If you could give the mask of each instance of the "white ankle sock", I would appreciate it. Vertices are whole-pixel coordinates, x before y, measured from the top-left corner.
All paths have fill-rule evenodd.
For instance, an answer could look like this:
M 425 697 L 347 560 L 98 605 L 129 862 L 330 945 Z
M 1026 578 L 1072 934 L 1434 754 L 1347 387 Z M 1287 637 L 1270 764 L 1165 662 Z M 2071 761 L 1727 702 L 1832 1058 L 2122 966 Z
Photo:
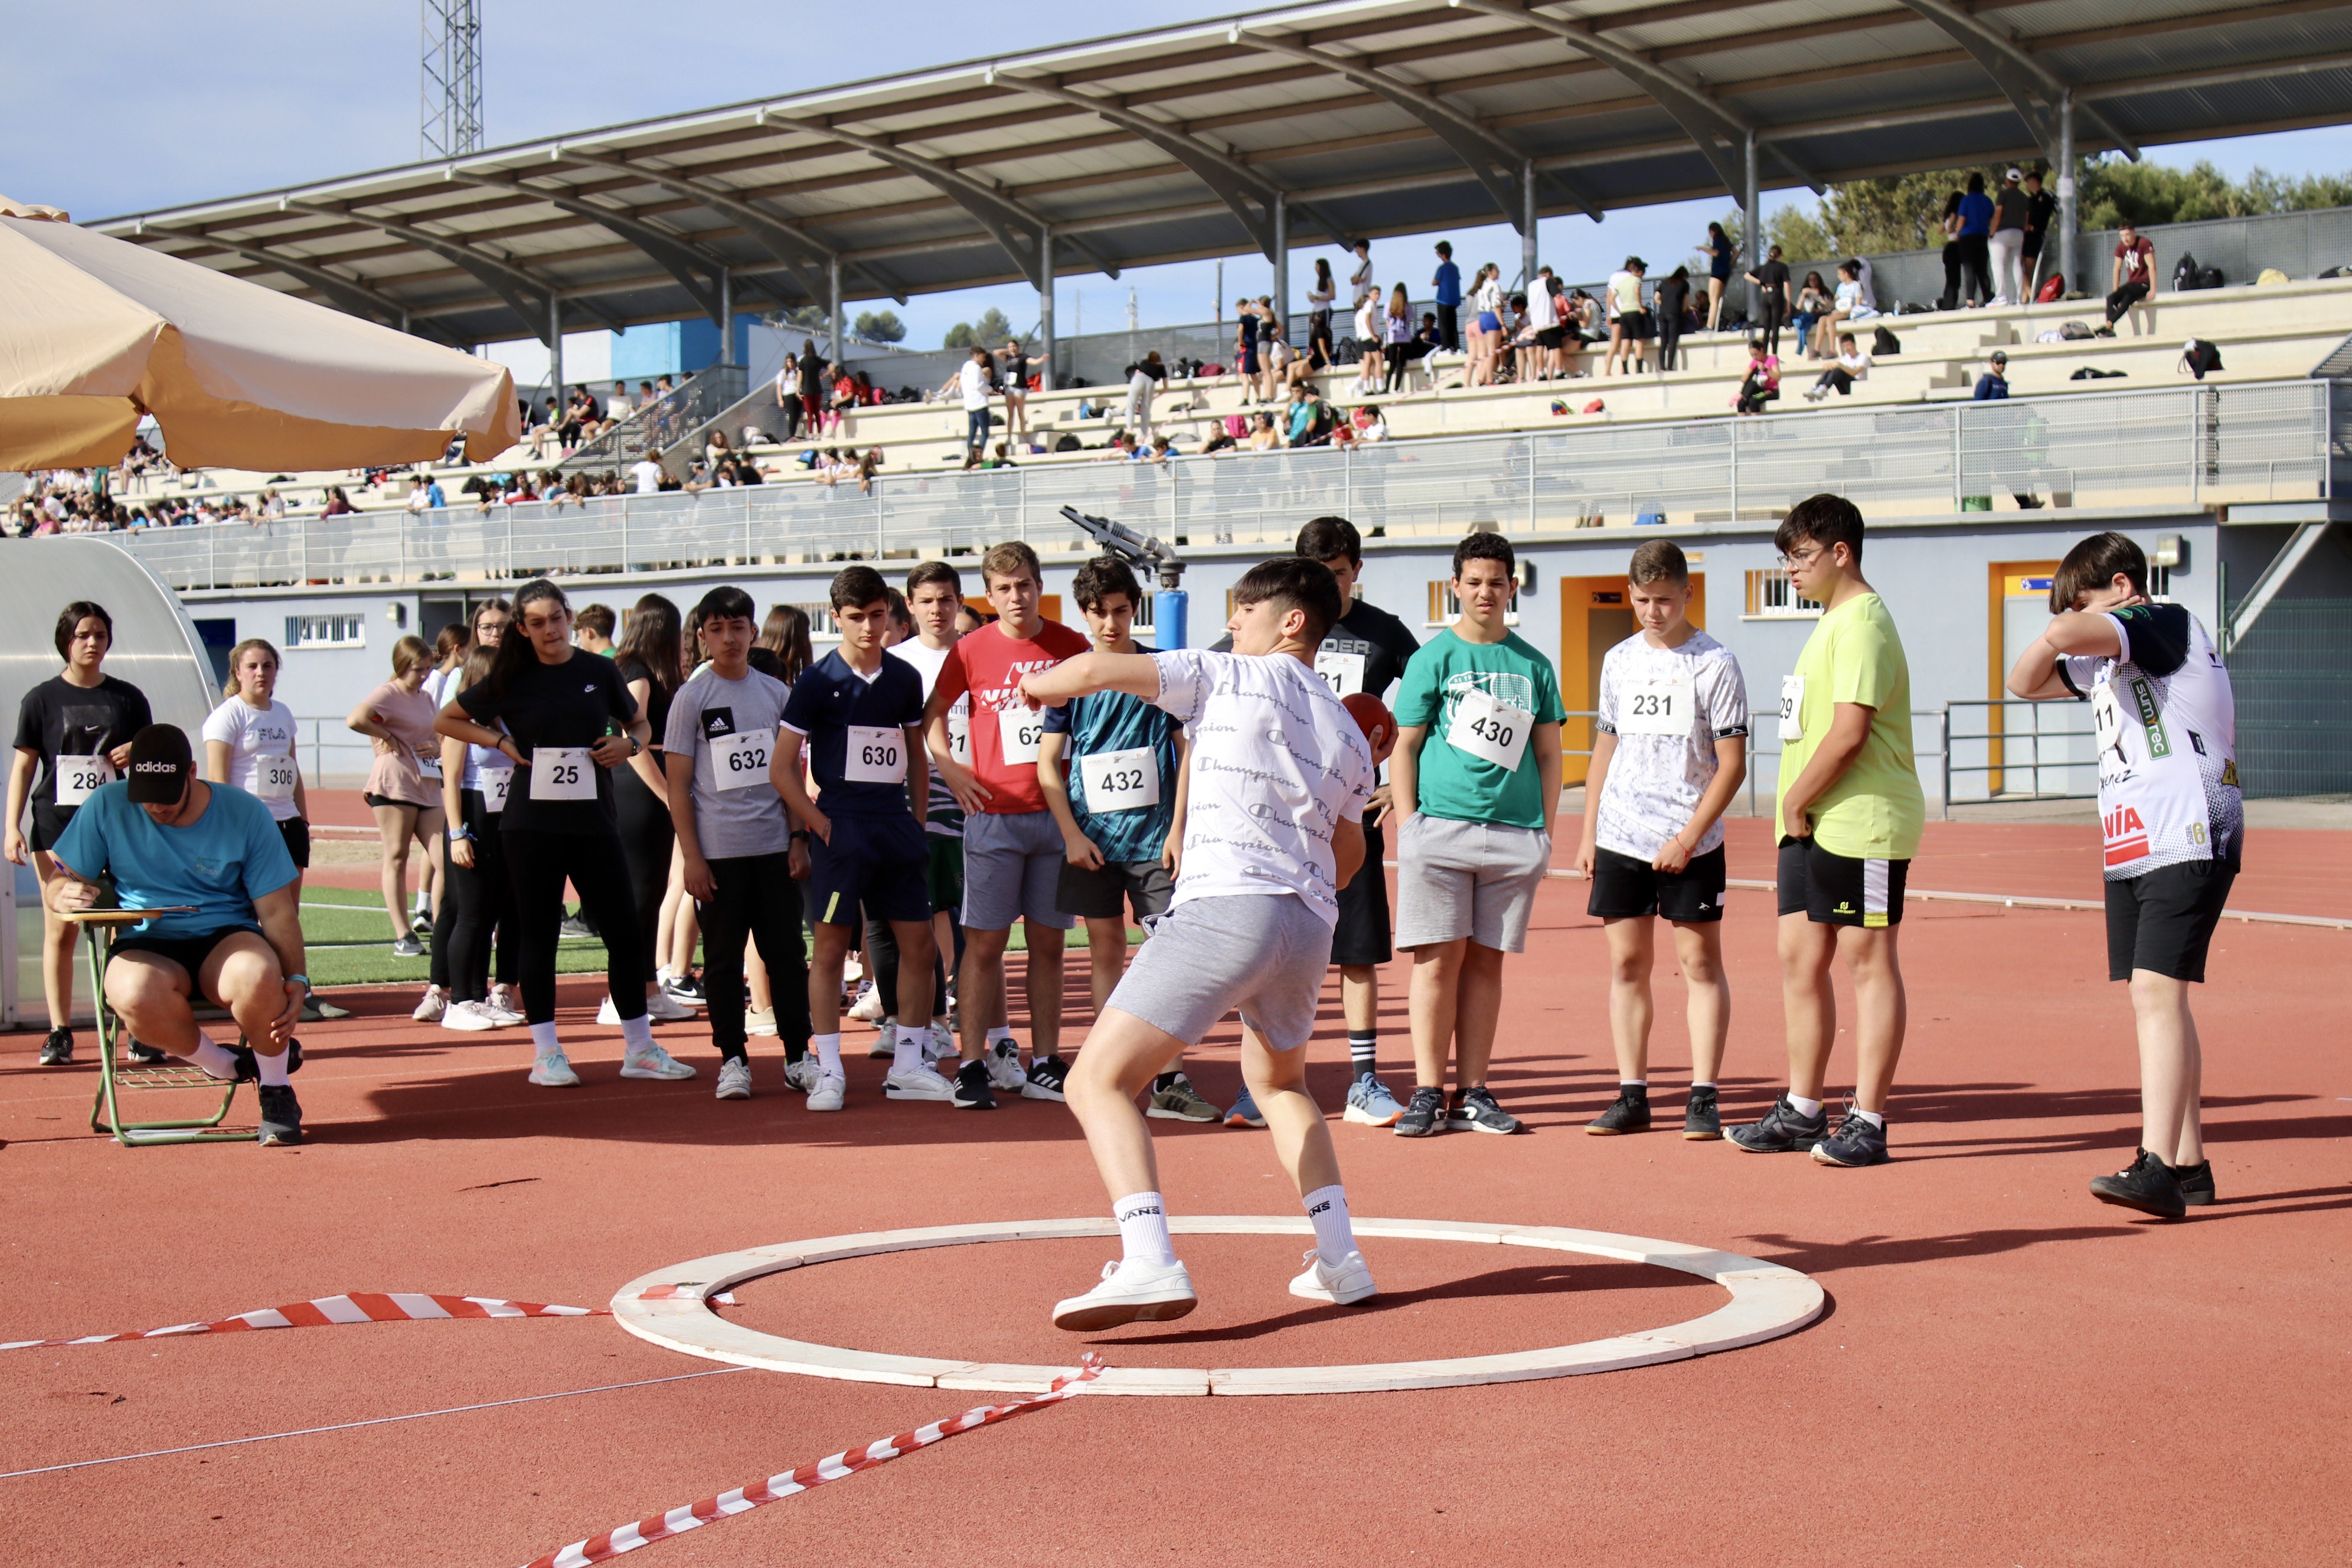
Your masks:
M 992 1053 L 999 1041 L 1009 1041 L 1013 1037 L 1008 1026 L 993 1026 L 987 1030 L 985 1040 L 986 1049 Z
M 893 1052 L 890 1072 L 894 1075 L 922 1070 L 925 1065 L 923 1048 L 925 1035 L 922 1031 L 906 1030 L 898 1033 L 893 1038 Z
M 1792 1108 L 1801 1115 L 1810 1119 L 1822 1113 L 1822 1101 L 1816 1099 L 1806 1099 L 1790 1094 L 1787 1097 Z
M 1148 1191 L 1122 1197 L 1114 1204 L 1114 1216 L 1120 1229 L 1124 1259 L 1165 1267 L 1176 1262 L 1160 1194 Z
M 229 1079 L 236 1076 L 238 1064 L 234 1053 L 211 1039 L 208 1036 L 199 1029 L 197 1045 L 189 1057 L 207 1074 L 217 1079 Z
M 651 1030 L 649 1015 L 640 1014 L 637 1017 L 621 1020 L 621 1027 L 625 1045 L 629 1050 L 639 1051 L 652 1047 L 656 1043 Z
M 551 1021 L 529 1024 L 536 1055 L 562 1055 L 555 1023 Z
M 1713 1089 L 1717 1087 L 1715 1080 L 1694 1080 L 1690 1087 L 1694 1089 Z
M 1356 1248 L 1343 1185 L 1333 1184 L 1309 1193 L 1301 1200 L 1315 1230 L 1318 1258 L 1324 1264 L 1335 1266 Z
M 290 1050 L 273 1056 L 262 1055 L 257 1052 L 257 1062 L 259 1082 L 264 1087 L 291 1087 L 289 1074 Z
M 1646 1089 L 1647 1084 L 1646 1079 L 1621 1079 L 1621 1089 L 1640 1087 Z
M 821 1074 L 845 1079 L 840 1058 L 841 1034 L 835 1033 L 814 1036 L 809 1045 L 819 1056 Z
M 1883 1114 L 1864 1110 L 1857 1107 L 1854 1112 L 1874 1128 L 1884 1131 L 1885 1119 Z

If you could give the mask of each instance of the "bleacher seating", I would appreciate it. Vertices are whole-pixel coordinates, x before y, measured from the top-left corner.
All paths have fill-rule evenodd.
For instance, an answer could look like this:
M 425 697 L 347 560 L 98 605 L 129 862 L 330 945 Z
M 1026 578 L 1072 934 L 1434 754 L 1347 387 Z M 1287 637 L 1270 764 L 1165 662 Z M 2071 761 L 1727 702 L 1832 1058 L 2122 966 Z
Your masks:
M 1968 399 L 1995 348 L 2006 352 L 2011 396 L 2169 386 L 2189 381 L 2179 363 L 2183 341 L 2195 336 L 2218 345 L 2225 368 L 2206 377 L 2208 384 L 2306 377 L 2352 331 L 2352 279 L 2158 294 L 2116 324 L 2115 337 L 2042 343 L 2040 334 L 2076 321 L 2096 328 L 2105 316 L 2100 300 L 1880 318 L 1861 324 L 1859 338 L 1884 325 L 1900 340 L 1901 354 L 1880 357 L 1849 398 L 1830 397 L 1822 406 L 1842 408 Z M 1316 377 L 1318 395 L 1343 408 L 1377 401 L 1393 439 L 1569 428 L 1591 424 L 1727 417 L 1748 361 L 1745 334 L 1720 331 L 1683 339 L 1684 369 L 1465 389 L 1460 356 L 1437 357 L 1433 387 L 1424 364 L 1401 396 L 1357 397 L 1353 365 Z M 959 405 L 934 402 L 858 409 L 840 431 L 750 448 L 772 482 L 812 482 L 795 458 L 810 447 L 882 448 L 885 475 L 940 472 L 961 462 L 965 418 Z M 1030 395 L 1029 423 L 1048 451 L 1015 454 L 1023 468 L 1098 460 L 1118 422 L 1126 388 L 1097 385 Z M 295 511 L 316 510 L 324 486 L 340 483 L 360 510 L 404 508 L 410 489 L 404 475 L 365 489 L 340 472 L 291 477 L 217 468 L 133 490 L 123 499 L 142 505 L 169 494 L 250 495 L 272 482 Z M 1192 452 L 1223 416 L 1251 411 L 1234 375 L 1164 382 L 1153 403 L 1153 429 Z M 454 504 L 467 478 L 551 468 L 555 451 L 535 460 L 525 445 L 484 464 L 431 466 Z M 1775 412 L 1805 410 L 1802 394 L 1821 370 L 1784 330 L 1782 395 Z M 744 425 L 773 422 L 738 411 L 725 421 L 730 442 Z M 2074 372 L 2089 364 L 2124 378 L 2073 381 Z M 1065 435 L 1076 435 L 1083 449 L 1061 454 L 1050 449 Z M 1602 353 L 1593 347 L 1584 360 L 1596 373 Z M 1080 418 L 1081 405 L 1092 405 L 1098 416 Z

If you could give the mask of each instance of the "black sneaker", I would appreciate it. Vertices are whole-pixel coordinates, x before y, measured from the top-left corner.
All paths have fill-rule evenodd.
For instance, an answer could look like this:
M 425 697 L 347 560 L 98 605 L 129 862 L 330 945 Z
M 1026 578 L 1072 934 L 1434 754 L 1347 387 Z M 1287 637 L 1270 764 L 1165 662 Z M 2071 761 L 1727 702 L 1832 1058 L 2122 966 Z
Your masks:
M 1395 1135 L 1408 1137 L 1423 1137 L 1443 1132 L 1449 1130 L 1444 1091 L 1435 1087 L 1417 1086 L 1403 1113 L 1393 1125 Z
M 1689 1141 L 1713 1141 L 1721 1139 L 1722 1134 L 1717 1086 L 1692 1087 L 1687 1101 L 1683 1136 Z
M 1784 1152 L 1808 1150 L 1829 1131 L 1825 1110 L 1808 1118 L 1798 1114 L 1785 1093 L 1759 1122 L 1735 1127 L 1727 1138 L 1743 1151 L 1756 1152 Z
M 665 983 L 663 988 L 669 996 L 682 1005 L 692 1006 L 703 1006 L 706 1003 L 705 990 L 700 980 L 693 977 L 675 977 Z
M 134 1065 L 150 1067 L 163 1064 L 171 1060 L 170 1055 L 160 1048 L 134 1040 L 130 1041 L 128 1052 L 129 1060 Z
M 1066 1101 L 1064 1086 L 1070 1066 L 1056 1054 L 1042 1058 L 1034 1058 L 1021 1090 L 1024 1098 L 1053 1101 Z
M 1619 1096 L 1600 1116 L 1587 1125 L 1586 1131 L 1593 1135 L 1616 1135 L 1649 1130 L 1652 1121 L 1646 1086 L 1621 1085 Z
M 2187 1205 L 2179 1184 L 2171 1168 L 2145 1149 L 2139 1150 L 2133 1163 L 2116 1174 L 2094 1178 L 2089 1184 L 2094 1196 L 2104 1202 L 2166 1218 L 2182 1218 Z
M 1481 1085 L 1458 1094 L 1450 1106 L 1447 1119 L 1451 1127 L 1496 1134 L 1510 1134 L 1524 1131 L 1524 1124 L 1517 1119 L 1503 1111 L 1487 1088 Z
M 1889 1158 L 1887 1132 L 1883 1123 L 1875 1125 L 1850 1105 L 1834 1133 L 1814 1144 L 1811 1151 L 1816 1163 L 1848 1167 L 1862 1167 L 1887 1163 Z
M 984 1061 L 971 1061 L 963 1064 L 958 1070 L 950 1100 L 953 1109 L 998 1109 L 997 1102 L 989 1080 L 987 1066 Z
M 291 1086 L 263 1086 L 258 1089 L 260 1113 L 258 1142 L 263 1146 L 295 1145 L 302 1142 L 301 1110 Z
M 257 1054 L 249 1045 L 241 1043 L 231 1049 L 237 1061 L 236 1082 L 259 1082 Z M 286 1053 L 288 1074 L 299 1070 L 303 1058 L 299 1039 L 289 1040 Z
M 39 1054 L 38 1064 L 45 1067 L 73 1065 L 73 1034 L 70 1028 L 59 1027 L 48 1032 Z
M 2192 1166 L 2172 1166 L 2171 1172 L 2179 1189 L 2183 1205 L 2189 1206 L 2206 1206 L 2215 1203 L 2215 1186 L 2210 1160 Z

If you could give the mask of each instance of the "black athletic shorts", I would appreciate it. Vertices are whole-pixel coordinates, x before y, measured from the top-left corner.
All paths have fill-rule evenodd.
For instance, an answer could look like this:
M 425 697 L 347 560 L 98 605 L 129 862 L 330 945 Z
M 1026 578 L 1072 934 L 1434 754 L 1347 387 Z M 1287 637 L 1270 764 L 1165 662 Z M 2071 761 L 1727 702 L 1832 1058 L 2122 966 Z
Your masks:
M 1816 839 L 1784 837 L 1780 842 L 1777 883 L 1779 914 L 1806 913 L 1813 923 L 1875 929 L 1900 924 L 1908 859 L 1864 859 L 1839 856 L 1821 848 Z
M 1648 861 L 1598 847 L 1587 912 L 1594 917 L 1608 920 L 1657 916 L 1677 923 L 1705 923 L 1721 921 L 1727 876 L 1725 847 L 1719 844 L 1715 849 L 1690 858 L 1681 873 L 1660 872 Z
M 803 890 L 810 920 L 863 929 L 866 920 L 929 922 L 933 912 L 929 895 L 929 852 L 925 830 L 907 812 L 867 814 L 843 812 L 831 817 L 831 841 L 813 837 L 807 843 L 813 869 Z
M 1536 335 L 1537 346 L 1546 350 L 1558 350 L 1564 345 L 1565 329 L 1559 327 L 1539 329 Z
M 307 821 L 299 816 L 282 820 L 278 825 L 282 839 L 298 869 L 307 869 L 310 862 L 310 835 Z
M 1056 907 L 1063 912 L 1080 919 L 1122 919 L 1130 904 L 1137 924 L 1146 930 L 1171 907 L 1174 879 L 1162 859 L 1156 858 L 1144 862 L 1108 862 L 1095 870 L 1083 869 L 1065 861 L 1059 870 L 1055 896 Z
M 2166 865 L 2131 878 L 2105 882 L 2105 895 L 2110 980 L 2125 982 L 2135 969 L 2143 969 L 2185 982 L 2203 983 L 2208 950 L 2238 868 L 2226 861 L 2208 859 Z
M 127 935 L 117 940 L 112 952 L 116 957 L 126 952 L 146 952 L 178 963 L 200 989 L 200 969 L 216 947 L 231 936 L 257 928 L 244 926 L 235 926 L 192 937 Z
M 31 827 L 29 845 L 36 851 L 51 852 L 79 807 L 69 806 L 61 807 L 35 801 L 30 807 Z
M 1354 879 L 1337 896 L 1338 911 L 1330 963 L 1341 965 L 1378 965 L 1389 962 L 1393 955 L 1391 921 L 1384 860 L 1384 833 L 1368 816 L 1364 822 L 1365 861 Z

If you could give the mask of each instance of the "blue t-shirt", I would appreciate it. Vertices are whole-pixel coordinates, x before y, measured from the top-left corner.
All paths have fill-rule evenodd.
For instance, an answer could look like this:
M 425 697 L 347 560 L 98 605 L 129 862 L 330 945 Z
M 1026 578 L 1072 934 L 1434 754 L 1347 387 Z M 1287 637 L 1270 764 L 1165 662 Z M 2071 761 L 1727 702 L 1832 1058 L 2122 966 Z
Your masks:
M 53 847 L 53 856 L 86 881 L 111 872 L 125 909 L 194 905 L 196 912 L 153 917 L 129 928 L 131 934 L 172 938 L 197 937 L 232 929 L 259 930 L 253 901 L 295 881 L 299 873 L 267 804 L 235 787 L 212 784 L 205 811 L 193 825 L 162 827 L 128 797 L 128 783 L 118 782 L 100 787 L 79 810 Z
M 920 723 L 924 703 L 923 679 L 913 666 L 886 652 L 872 680 L 860 678 L 836 649 L 794 681 L 782 712 L 782 725 L 805 738 L 811 773 L 821 792 L 820 808 L 830 817 L 845 813 L 911 813 L 905 777 L 911 749 L 902 731 Z M 870 775 L 888 771 L 895 742 L 896 776 L 887 783 Z
M 1433 302 L 1441 306 L 1456 307 L 1461 303 L 1461 285 L 1458 267 L 1451 259 L 1441 262 L 1435 271 Z
M 1965 236 L 1989 235 L 1994 212 L 1994 204 L 1990 196 L 1979 192 L 1963 195 L 1957 211 L 1962 221 L 1961 234 Z
M 1045 731 L 1072 736 L 1065 753 L 1073 816 L 1081 832 L 1096 845 L 1107 863 L 1120 864 L 1158 860 L 1163 852 L 1173 824 L 1179 763 L 1178 739 L 1182 726 L 1163 709 L 1124 692 L 1103 691 L 1077 698 L 1062 707 L 1044 710 Z M 1083 758 L 1131 751 L 1149 751 L 1157 783 L 1158 804 L 1097 814 L 1088 809 Z M 1138 652 L 1154 651 L 1139 645 Z

